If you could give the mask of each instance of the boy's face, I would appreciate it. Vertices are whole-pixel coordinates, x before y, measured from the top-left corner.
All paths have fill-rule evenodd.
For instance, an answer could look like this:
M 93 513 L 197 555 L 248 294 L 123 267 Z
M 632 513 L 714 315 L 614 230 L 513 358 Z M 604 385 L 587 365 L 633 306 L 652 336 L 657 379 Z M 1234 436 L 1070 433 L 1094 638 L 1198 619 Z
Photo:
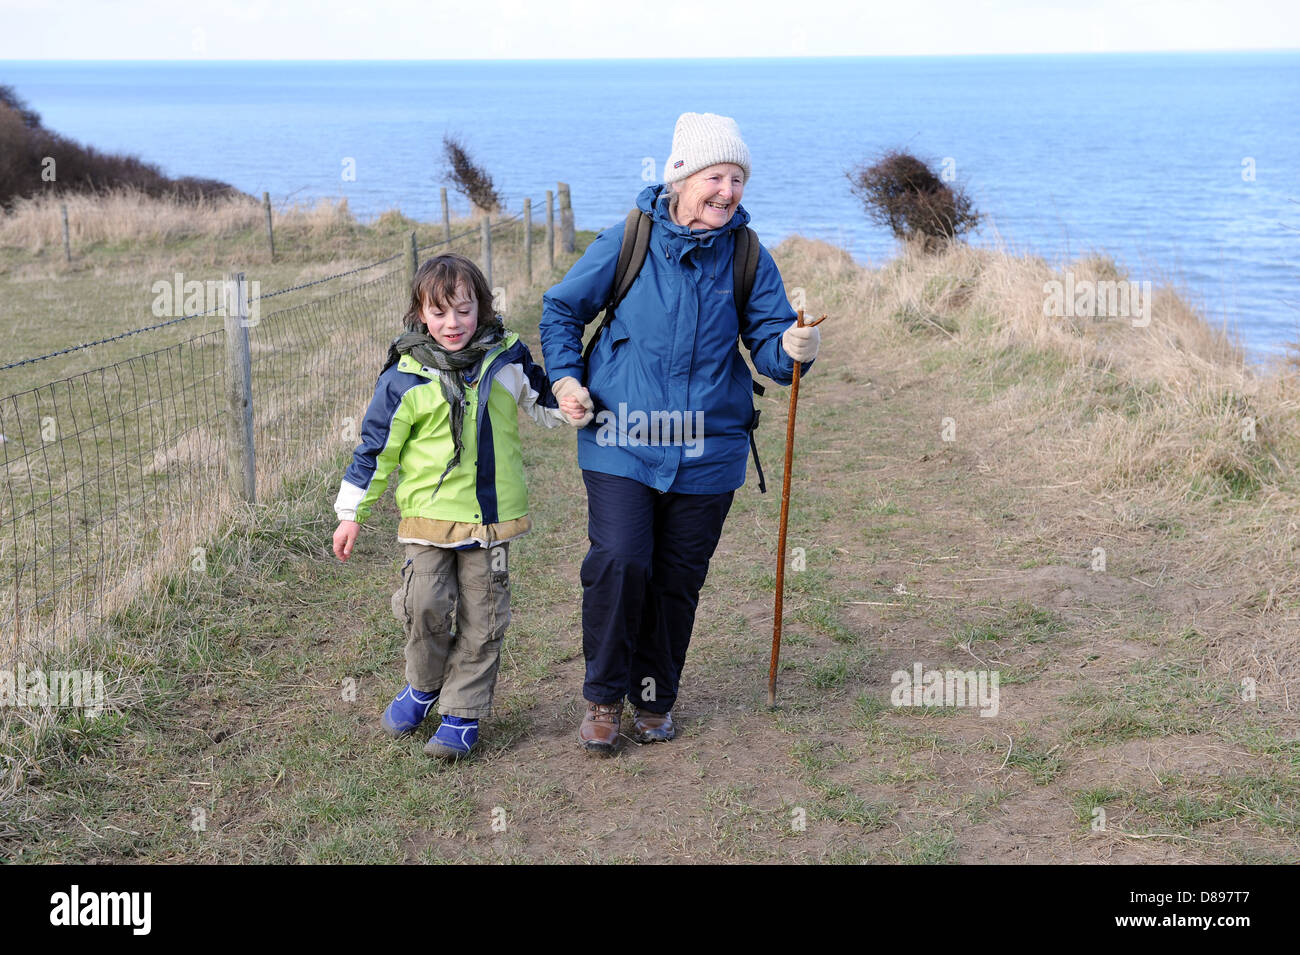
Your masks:
M 431 336 L 448 351 L 456 351 L 464 348 L 477 329 L 478 302 L 472 290 L 467 290 L 464 283 L 457 283 L 453 302 L 437 304 L 426 300 L 422 309 L 421 316 Z

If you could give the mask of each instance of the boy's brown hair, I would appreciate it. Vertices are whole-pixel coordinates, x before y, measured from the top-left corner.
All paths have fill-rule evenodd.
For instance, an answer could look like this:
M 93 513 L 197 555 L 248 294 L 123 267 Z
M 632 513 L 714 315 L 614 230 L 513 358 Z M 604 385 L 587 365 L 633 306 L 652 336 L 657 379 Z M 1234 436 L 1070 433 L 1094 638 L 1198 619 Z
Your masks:
M 462 284 L 468 292 L 472 292 L 477 301 L 477 321 L 479 330 L 496 324 L 491 291 L 482 273 L 472 260 L 459 254 L 447 253 L 426 260 L 417 271 L 412 284 L 411 301 L 403 322 L 408 330 L 426 330 L 421 314 L 425 301 L 444 308 L 452 305 L 455 299 L 457 286 Z

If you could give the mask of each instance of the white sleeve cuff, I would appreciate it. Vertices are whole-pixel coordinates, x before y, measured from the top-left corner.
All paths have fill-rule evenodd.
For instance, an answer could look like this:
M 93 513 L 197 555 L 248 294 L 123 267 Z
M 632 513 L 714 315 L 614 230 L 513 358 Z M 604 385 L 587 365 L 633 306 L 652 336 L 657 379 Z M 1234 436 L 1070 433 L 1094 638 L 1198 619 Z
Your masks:
M 365 489 L 352 485 L 344 480 L 334 504 L 334 508 L 339 521 L 345 520 L 356 521 L 356 511 L 360 502 L 365 495 Z

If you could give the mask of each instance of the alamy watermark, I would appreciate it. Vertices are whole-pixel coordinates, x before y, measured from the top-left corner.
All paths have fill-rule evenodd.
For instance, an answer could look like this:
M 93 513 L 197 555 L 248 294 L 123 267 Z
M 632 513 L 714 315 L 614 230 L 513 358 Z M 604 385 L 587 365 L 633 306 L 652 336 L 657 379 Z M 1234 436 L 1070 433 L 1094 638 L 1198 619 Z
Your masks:
M 1093 318 L 1128 318 L 1134 328 L 1147 327 L 1151 322 L 1152 283 L 1147 281 L 1075 279 L 1073 272 L 1066 271 L 1064 282 L 1053 279 L 1043 285 L 1044 296 L 1043 313 L 1046 317 Z
M 915 707 L 979 707 L 982 718 L 996 716 L 999 710 L 1000 694 L 1000 672 L 984 670 L 961 671 L 957 670 L 927 670 L 917 661 L 910 674 L 907 670 L 897 670 L 890 676 L 894 688 L 891 693 L 891 704 L 896 707 L 910 706 Z
M 617 413 L 604 409 L 595 415 L 594 421 L 597 426 L 596 443 L 602 446 L 655 446 L 668 445 L 684 447 L 683 456 L 690 458 L 697 457 L 703 452 L 704 415 L 703 411 L 628 410 L 626 402 L 619 402 Z
M 148 891 L 83 891 L 74 883 L 67 892 L 56 892 L 51 895 L 49 921 L 52 926 L 119 926 L 130 927 L 134 935 L 149 935 L 151 930 L 152 894 Z
M 154 296 L 150 310 L 155 317 L 163 318 L 214 313 L 225 310 L 228 302 L 235 302 L 237 293 L 247 305 L 247 317 L 239 323 L 246 327 L 254 327 L 260 323 L 260 280 L 244 280 L 238 283 L 224 280 L 185 280 L 183 273 L 177 272 L 171 280 L 160 279 L 153 283 L 150 290 Z
M 88 717 L 97 717 L 103 712 L 105 697 L 104 672 L 96 670 L 28 670 L 21 663 L 16 670 L 0 670 L 0 707 L 36 708 L 41 707 L 64 707 L 84 709 Z

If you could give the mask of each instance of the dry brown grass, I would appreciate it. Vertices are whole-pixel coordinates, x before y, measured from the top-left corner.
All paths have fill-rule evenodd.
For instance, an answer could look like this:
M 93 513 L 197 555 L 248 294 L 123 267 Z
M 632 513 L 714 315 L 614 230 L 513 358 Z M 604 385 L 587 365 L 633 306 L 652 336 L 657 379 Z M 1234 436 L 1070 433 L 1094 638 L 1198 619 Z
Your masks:
M 1254 487 L 1291 484 L 1294 474 L 1286 463 L 1294 457 L 1298 406 L 1297 375 L 1282 368 L 1264 369 L 1248 364 L 1241 347 L 1168 288 L 1154 289 L 1149 327 L 1135 327 L 1126 319 L 1055 318 L 1044 315 L 1044 283 L 1063 276 L 1040 259 L 958 245 L 940 255 L 926 256 L 909 249 L 878 273 L 856 266 L 840 248 L 802 238 L 782 244 L 783 258 L 802 274 L 811 275 L 809 312 L 863 310 L 872 348 L 891 343 L 916 360 L 932 360 L 931 348 L 918 346 L 918 339 L 944 341 L 987 366 L 1001 393 L 1023 418 L 1027 400 L 1036 405 L 1031 415 L 1049 425 L 1051 454 L 1080 471 L 1090 474 L 1097 490 L 1171 478 L 1170 492 L 1186 491 L 1201 477 Z M 1110 260 L 1089 258 L 1069 265 L 1077 281 L 1122 278 Z M 1255 440 L 1244 438 L 1252 418 Z M 1030 363 L 1016 375 L 1016 362 Z
M 34 252 L 62 244 L 61 204 L 68 205 L 70 235 L 74 248 L 97 242 L 158 242 L 193 236 L 224 237 L 260 227 L 264 220 L 263 205 L 248 197 L 233 197 L 186 202 L 150 196 L 138 190 L 122 189 L 99 195 L 52 196 L 17 200 L 11 213 L 0 217 L 0 246 L 20 248 Z M 275 225 L 304 230 L 311 234 L 327 233 L 354 222 L 345 199 L 274 209 Z

